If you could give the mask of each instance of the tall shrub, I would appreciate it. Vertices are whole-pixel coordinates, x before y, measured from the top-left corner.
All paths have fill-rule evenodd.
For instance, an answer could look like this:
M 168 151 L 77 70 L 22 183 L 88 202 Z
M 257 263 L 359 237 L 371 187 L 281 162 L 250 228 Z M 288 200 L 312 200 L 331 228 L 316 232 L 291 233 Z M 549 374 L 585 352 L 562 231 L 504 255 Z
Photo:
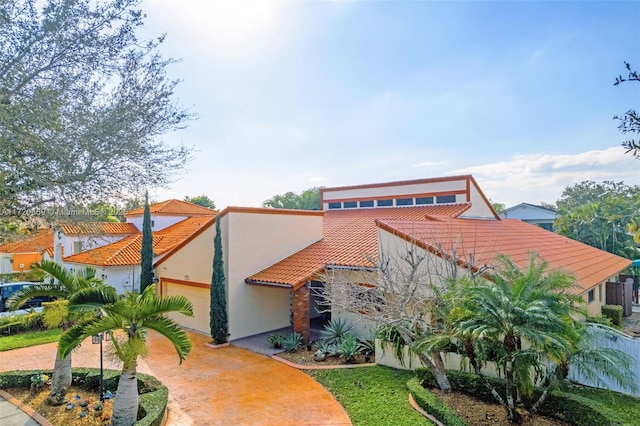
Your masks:
M 142 293 L 146 287 L 152 284 L 153 278 L 152 266 L 153 258 L 153 246 L 150 209 L 148 198 L 148 192 L 145 195 L 145 201 L 143 219 L 141 254 L 140 294 Z M 135 284 L 133 289 L 135 292 Z
M 228 342 L 228 322 L 226 298 L 226 289 L 221 235 L 220 218 L 216 216 L 215 230 L 213 268 L 212 280 L 210 290 L 210 329 L 212 338 L 216 344 L 222 344 Z

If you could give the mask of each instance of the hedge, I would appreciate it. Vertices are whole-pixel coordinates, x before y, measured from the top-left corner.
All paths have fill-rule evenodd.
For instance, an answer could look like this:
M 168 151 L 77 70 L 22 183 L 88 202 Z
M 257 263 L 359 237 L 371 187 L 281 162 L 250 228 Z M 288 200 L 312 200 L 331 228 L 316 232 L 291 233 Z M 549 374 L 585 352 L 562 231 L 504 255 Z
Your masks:
M 619 328 L 622 326 L 623 310 L 622 306 L 616 305 L 605 305 L 601 307 L 601 312 L 603 316 L 610 318 L 614 326 Z
M 161 426 L 168 401 L 168 389 L 154 377 L 145 374 L 137 373 L 138 382 L 139 404 L 137 426 Z M 73 384 L 87 390 L 95 390 L 99 388 L 100 370 L 93 368 L 73 368 L 72 373 Z M 39 371 L 15 371 L 0 373 L 0 389 L 27 387 L 31 386 L 31 377 Z M 121 371 L 111 370 L 104 370 L 103 378 L 105 390 L 116 391 Z M 41 371 L 46 374 L 53 375 L 51 370 Z
M 26 332 L 37 331 L 46 329 L 44 322 L 44 316 L 43 312 L 32 312 L 22 315 L 13 315 L 0 318 L 0 335 L 13 335 Z
M 614 426 L 619 424 L 594 408 L 593 401 L 581 396 L 556 390 L 547 397 L 539 410 L 540 414 L 555 418 L 575 426 L 610 425 Z M 505 387 L 503 379 L 491 377 L 484 377 L 484 380 L 478 375 L 471 373 L 454 370 L 448 370 L 447 375 L 453 390 L 467 394 L 479 400 L 492 403 L 497 402 L 483 381 L 488 381 L 504 400 L 505 396 Z M 424 368 L 415 369 L 418 382 L 424 387 L 428 388 L 437 386 L 435 379 L 428 369 Z M 536 389 L 530 400 L 525 400 L 525 405 L 530 405 L 541 396 L 541 389 Z
M 468 424 L 461 419 L 454 410 L 449 407 L 434 395 L 426 390 L 422 385 L 419 379 L 413 378 L 407 382 L 407 386 L 416 403 L 428 413 L 447 426 L 468 426 Z

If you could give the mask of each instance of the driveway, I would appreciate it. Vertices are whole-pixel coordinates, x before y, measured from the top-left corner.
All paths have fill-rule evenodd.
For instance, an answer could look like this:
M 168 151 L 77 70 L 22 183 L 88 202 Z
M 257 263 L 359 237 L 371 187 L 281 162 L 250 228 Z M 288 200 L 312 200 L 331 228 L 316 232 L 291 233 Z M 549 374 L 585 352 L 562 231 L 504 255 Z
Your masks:
M 266 357 L 232 346 L 213 350 L 203 345 L 211 338 L 196 333 L 188 332 L 193 344 L 192 352 L 181 365 L 170 342 L 151 331 L 148 337 L 150 354 L 139 362 L 138 372 L 154 375 L 169 388 L 169 414 L 167 426 L 204 425 L 351 425 L 349 418 L 342 407 L 328 391 L 304 373 Z M 0 371 L 27 369 L 49 369 L 54 366 L 56 343 L 0 352 Z M 88 339 L 73 355 L 73 367 L 99 367 L 99 345 L 93 345 Z M 105 368 L 119 369 L 118 363 L 105 360 Z

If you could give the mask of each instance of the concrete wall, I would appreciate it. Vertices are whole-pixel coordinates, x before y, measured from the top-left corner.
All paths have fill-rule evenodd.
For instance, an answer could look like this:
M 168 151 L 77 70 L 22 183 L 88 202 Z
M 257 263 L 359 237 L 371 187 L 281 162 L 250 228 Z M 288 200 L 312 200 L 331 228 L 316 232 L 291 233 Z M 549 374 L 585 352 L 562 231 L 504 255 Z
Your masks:
M 12 272 L 12 262 L 11 264 L 12 255 L 8 253 L 4 253 L 6 254 L 0 254 L 0 274 L 4 274 Z
M 61 243 L 64 250 L 64 257 L 70 256 L 74 254 L 110 244 L 125 238 L 128 235 L 63 235 Z M 74 244 L 77 242 L 81 242 L 82 246 L 81 251 L 74 251 Z
M 469 189 L 470 201 L 472 204 L 471 208 L 464 212 L 460 217 L 476 217 L 489 218 L 494 219 L 495 217 L 492 209 L 490 205 L 484 197 L 483 197 L 479 187 L 476 186 L 474 182 L 470 180 L 469 182 L 470 186 Z
M 96 277 L 104 279 L 107 284 L 113 287 L 117 290 L 118 294 L 122 294 L 126 291 L 139 291 L 140 289 L 139 283 L 140 277 L 140 265 L 133 265 L 131 266 L 111 266 L 107 267 L 97 266 L 93 266 L 96 270 Z M 71 270 L 78 271 L 83 269 L 90 265 L 65 262 L 64 265 L 67 270 Z
M 189 217 L 187 216 L 177 216 L 161 215 L 151 214 L 152 225 L 152 231 L 158 231 L 177 223 Z M 126 222 L 134 224 L 138 229 L 142 231 L 143 225 L 143 214 L 138 216 L 127 216 Z
M 229 319 L 231 340 L 291 325 L 291 313 L 292 293 L 290 289 L 259 285 L 249 285 L 244 282 L 247 277 L 306 247 L 322 238 L 322 214 L 315 212 L 285 212 L 269 209 L 257 209 L 229 208 L 222 218 L 221 222 L 228 287 Z

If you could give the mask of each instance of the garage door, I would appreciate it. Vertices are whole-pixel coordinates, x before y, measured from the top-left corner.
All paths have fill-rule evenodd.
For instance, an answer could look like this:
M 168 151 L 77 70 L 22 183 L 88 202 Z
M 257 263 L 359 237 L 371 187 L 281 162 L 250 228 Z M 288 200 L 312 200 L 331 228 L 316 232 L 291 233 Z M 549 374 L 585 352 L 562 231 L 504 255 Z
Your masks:
M 178 295 L 186 296 L 193 304 L 194 317 L 189 317 L 179 313 L 171 313 L 167 316 L 172 319 L 184 327 L 198 331 L 206 334 L 210 333 L 209 321 L 210 297 L 209 285 L 197 283 L 178 283 L 163 279 L 163 295 L 169 296 Z

